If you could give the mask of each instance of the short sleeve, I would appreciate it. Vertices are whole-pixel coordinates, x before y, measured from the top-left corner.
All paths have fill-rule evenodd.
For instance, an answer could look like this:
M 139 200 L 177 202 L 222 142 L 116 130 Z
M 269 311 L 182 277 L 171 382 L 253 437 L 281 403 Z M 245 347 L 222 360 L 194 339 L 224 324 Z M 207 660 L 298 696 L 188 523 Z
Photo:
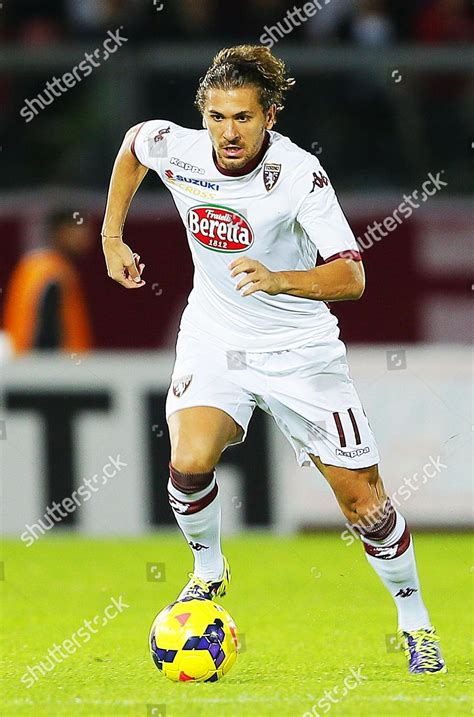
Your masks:
M 331 184 L 319 161 L 315 158 L 311 158 L 301 165 L 292 187 L 292 201 L 296 209 L 296 219 L 325 261 L 329 261 L 342 257 L 360 260 L 359 248 L 353 233 L 344 214 Z
M 170 153 L 170 146 L 173 136 L 177 129 L 182 129 L 173 123 L 166 120 L 151 120 L 143 123 L 138 127 L 130 147 L 132 152 L 138 161 L 143 165 L 151 169 L 158 170 L 159 168 L 160 160 L 166 159 Z

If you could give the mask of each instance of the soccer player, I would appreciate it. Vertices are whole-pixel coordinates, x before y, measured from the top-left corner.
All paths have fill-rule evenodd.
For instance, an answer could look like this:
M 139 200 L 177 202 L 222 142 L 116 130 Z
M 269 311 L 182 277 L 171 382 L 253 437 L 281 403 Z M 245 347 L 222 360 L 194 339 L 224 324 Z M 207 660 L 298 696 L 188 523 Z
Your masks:
M 171 438 L 169 499 L 178 524 L 194 554 L 194 571 L 178 599 L 197 597 L 212 599 L 226 594 L 231 574 L 220 545 L 221 514 L 215 468 L 225 448 L 243 441 L 255 406 L 269 413 L 294 448 L 299 465 L 315 465 L 329 483 L 344 515 L 359 532 L 368 560 L 391 594 L 397 606 L 399 631 L 412 673 L 433 673 L 447 670 L 421 594 L 412 541 L 406 522 L 387 496 L 379 472 L 376 442 L 349 373 L 344 342 L 340 341 L 337 321 L 326 302 L 359 299 L 364 290 L 364 272 L 358 247 L 328 178 L 317 158 L 272 129 L 293 80 L 287 76 L 284 64 L 265 47 L 245 45 L 221 50 L 200 82 L 196 99 L 204 129 L 186 129 L 168 120 L 151 120 L 131 128 L 126 134 L 113 169 L 102 233 L 108 276 L 130 290 L 144 286 L 141 261 L 123 241 L 122 232 L 129 205 L 148 169 L 155 170 L 170 191 L 186 229 L 195 269 L 194 285 L 181 319 L 174 367 L 165 410 Z M 318 253 L 325 263 L 316 266 Z

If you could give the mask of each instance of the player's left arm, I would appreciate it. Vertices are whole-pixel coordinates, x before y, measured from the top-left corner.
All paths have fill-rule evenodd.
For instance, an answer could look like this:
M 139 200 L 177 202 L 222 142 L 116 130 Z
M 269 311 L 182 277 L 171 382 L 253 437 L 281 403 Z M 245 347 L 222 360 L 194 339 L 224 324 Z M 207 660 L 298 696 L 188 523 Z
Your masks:
M 327 263 L 309 270 L 301 271 L 284 271 L 272 272 L 258 261 L 243 257 L 233 261 L 229 266 L 232 277 L 245 272 L 245 277 L 240 280 L 236 287 L 240 292 L 243 288 L 242 296 L 247 296 L 257 291 L 262 291 L 271 295 L 284 293 L 299 297 L 325 301 L 357 300 L 362 296 L 365 286 L 365 276 L 362 261 L 344 257 L 339 257 Z
M 244 289 L 242 296 L 247 296 L 257 291 L 263 291 L 272 295 L 283 293 L 298 297 L 324 301 L 358 300 L 362 295 L 365 287 L 365 276 L 358 245 L 339 203 L 333 188 L 317 158 L 312 157 L 303 162 L 296 171 L 289 192 L 289 202 L 291 207 L 295 207 L 294 220 L 299 225 L 324 261 L 322 265 L 300 271 L 271 271 L 258 261 L 243 257 L 235 260 L 229 265 L 233 276 L 243 272 L 247 275 L 240 280 L 236 287 L 239 291 Z

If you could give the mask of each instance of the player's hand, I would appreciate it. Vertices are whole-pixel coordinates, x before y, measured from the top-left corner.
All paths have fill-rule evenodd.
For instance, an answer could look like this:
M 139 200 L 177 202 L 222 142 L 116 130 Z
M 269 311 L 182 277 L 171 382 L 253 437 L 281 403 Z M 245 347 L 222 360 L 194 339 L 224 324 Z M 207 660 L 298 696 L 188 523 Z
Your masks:
M 242 273 L 246 274 L 235 287 L 238 291 L 247 286 L 248 287 L 242 294 L 242 296 L 248 296 L 257 291 L 262 291 L 271 295 L 275 295 L 282 292 L 282 284 L 279 272 L 273 272 L 268 269 L 260 262 L 246 257 L 242 257 L 231 262 L 228 267 L 231 271 L 232 278 Z
M 103 248 L 107 269 L 108 276 L 126 288 L 131 289 L 141 288 L 146 282 L 140 277 L 146 265 L 140 262 L 140 256 L 132 251 L 129 246 L 122 241 L 114 238 L 111 239 L 103 238 Z

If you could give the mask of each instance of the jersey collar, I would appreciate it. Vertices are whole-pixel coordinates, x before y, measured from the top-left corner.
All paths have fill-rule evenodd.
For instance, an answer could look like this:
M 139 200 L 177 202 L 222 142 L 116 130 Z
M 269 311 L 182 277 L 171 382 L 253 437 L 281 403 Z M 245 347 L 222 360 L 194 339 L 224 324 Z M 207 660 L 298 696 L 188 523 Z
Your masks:
M 240 169 L 232 170 L 225 169 L 218 164 L 216 154 L 214 148 L 212 150 L 212 155 L 214 163 L 218 171 L 225 176 L 240 177 L 251 173 L 261 162 L 268 148 L 270 141 L 270 135 L 268 131 L 266 131 L 264 140 L 261 148 L 258 154 Z

